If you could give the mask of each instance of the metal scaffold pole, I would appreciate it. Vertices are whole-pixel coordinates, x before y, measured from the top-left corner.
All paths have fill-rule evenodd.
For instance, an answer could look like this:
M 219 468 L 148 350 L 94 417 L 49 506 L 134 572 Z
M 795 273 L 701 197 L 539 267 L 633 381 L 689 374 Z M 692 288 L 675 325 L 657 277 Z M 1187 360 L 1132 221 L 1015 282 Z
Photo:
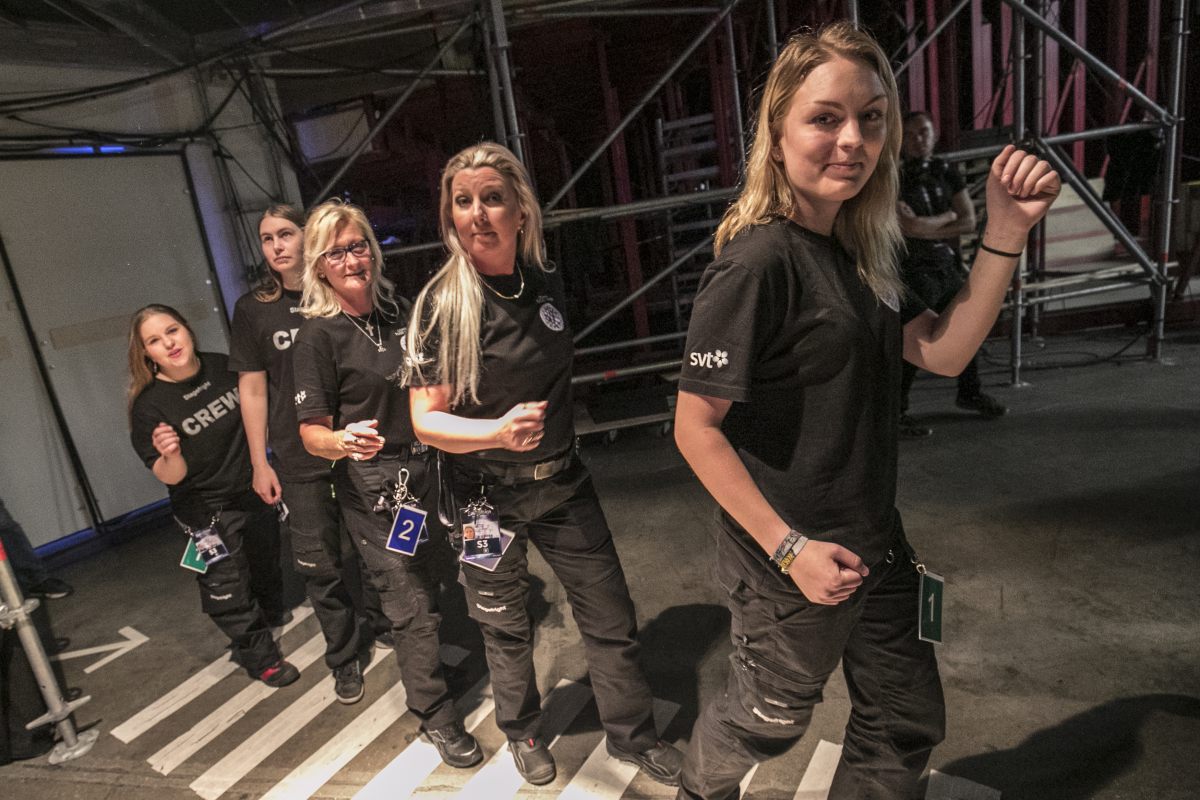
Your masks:
M 53 723 L 60 739 L 49 755 L 49 763 L 57 764 L 83 756 L 91 749 L 97 740 L 100 731 L 94 729 L 78 733 L 70 716 L 78 708 L 91 700 L 90 696 L 84 696 L 69 702 L 64 699 L 61 689 L 56 679 L 36 628 L 29 616 L 39 606 L 36 599 L 24 599 L 2 543 L 0 543 L 0 628 L 8 629 L 15 628 L 48 710 L 46 714 L 25 724 L 27 731 Z
M 1026 130 L 1025 85 L 1025 22 L 1019 15 L 1015 15 L 1013 21 L 1014 32 L 1012 49 L 1013 69 L 1013 139 L 1018 142 L 1025 138 Z M 1027 266 L 1027 255 L 1022 251 L 1012 282 L 1012 305 L 1013 313 L 1010 342 L 1010 385 L 1017 388 L 1024 385 L 1021 379 L 1022 342 L 1024 309 L 1023 276 Z
M 511 44 L 508 38 L 505 18 L 501 0 L 487 0 L 490 17 L 493 40 L 489 42 L 489 56 L 494 63 L 493 68 L 497 71 L 503 96 L 506 119 L 506 144 L 521 161 L 525 162 L 522 137 L 519 124 L 511 72 Z

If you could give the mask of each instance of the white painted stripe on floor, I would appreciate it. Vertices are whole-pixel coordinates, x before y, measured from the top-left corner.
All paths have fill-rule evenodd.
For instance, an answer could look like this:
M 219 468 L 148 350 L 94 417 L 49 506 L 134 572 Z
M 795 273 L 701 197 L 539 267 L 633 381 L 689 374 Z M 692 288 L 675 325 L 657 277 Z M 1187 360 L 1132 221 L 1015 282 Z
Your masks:
M 256 680 L 212 712 L 191 729 L 168 744 L 147 759 L 153 769 L 162 774 L 168 774 L 239 720 L 258 704 L 278 690 Z M 301 671 L 323 656 L 326 646 L 323 634 L 318 633 L 288 657 L 289 661 Z
M 619 800 L 639 771 L 638 766 L 619 761 L 608 754 L 605 737 L 600 742 L 560 796 L 558 800 Z M 667 728 L 679 709 L 679 704 L 655 698 L 653 711 L 657 730 L 662 731 Z
M 740 782 L 739 784 L 740 794 L 743 800 L 751 800 L 750 795 L 747 794 L 751 783 L 760 765 L 756 763 L 746 774 Z
M 793 800 L 827 800 L 833 777 L 840 759 L 842 746 L 820 739 Z
M 229 655 L 225 654 L 157 700 L 111 731 L 112 735 L 124 743 L 129 743 L 143 734 L 237 670 L 238 666 L 229 659 Z M 314 613 L 310 605 L 302 605 L 294 610 L 293 620 L 281 628 L 281 635 L 287 633 Z
M 412 796 L 416 790 L 442 762 L 436 748 L 423 738 L 418 738 L 410 744 L 354 796 L 354 800 L 391 800 Z M 494 710 L 494 700 L 491 693 L 489 679 L 486 675 L 457 703 L 462 710 L 470 709 L 464 720 L 464 726 L 468 732 L 473 732 Z M 277 800 L 283 800 L 289 797 L 312 796 L 306 785 L 304 795 L 279 795 Z M 276 800 L 271 794 L 261 800 Z
M 926 796 L 926 800 L 1001 800 L 1002 792 L 964 778 L 948 775 L 931 769 Z
M 466 784 L 457 796 L 469 800 L 498 800 L 515 797 L 525 783 L 516 768 L 508 750 L 505 746 L 499 750 Z M 588 686 L 572 681 L 562 680 L 545 700 L 541 724 L 543 738 L 551 748 L 587 703 L 591 696 L 591 690 Z
M 268 757 L 334 702 L 336 697 L 334 682 L 331 674 L 309 690 L 193 781 L 189 787 L 206 800 L 215 800 Z M 363 673 L 368 673 L 390 655 L 390 650 L 376 650 Z

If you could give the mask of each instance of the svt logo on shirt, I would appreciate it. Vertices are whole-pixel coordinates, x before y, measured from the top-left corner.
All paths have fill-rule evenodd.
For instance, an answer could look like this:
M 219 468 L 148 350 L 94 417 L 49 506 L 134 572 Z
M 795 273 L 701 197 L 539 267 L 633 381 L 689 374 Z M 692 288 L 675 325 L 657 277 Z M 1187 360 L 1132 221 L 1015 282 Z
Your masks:
M 690 353 L 689 358 L 690 364 L 695 367 L 710 368 L 721 368 L 725 366 L 729 363 L 728 355 L 727 351 L 719 350 L 705 353 Z

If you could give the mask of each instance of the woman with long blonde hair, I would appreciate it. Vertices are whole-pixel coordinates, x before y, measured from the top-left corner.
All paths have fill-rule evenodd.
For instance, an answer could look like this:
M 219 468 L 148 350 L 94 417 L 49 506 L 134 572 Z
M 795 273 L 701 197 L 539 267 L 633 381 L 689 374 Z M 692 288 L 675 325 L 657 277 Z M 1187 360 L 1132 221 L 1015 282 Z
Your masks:
M 441 232 L 450 256 L 418 298 L 410 331 L 410 394 L 414 428 L 421 441 L 450 454 L 454 508 L 459 513 L 468 611 L 482 628 L 496 704 L 496 717 L 521 776 L 534 785 L 551 782 L 557 773 L 554 760 L 539 732 L 541 709 L 533 662 L 533 630 L 527 607 L 529 580 L 526 548 L 533 543 L 563 583 L 580 631 L 610 755 L 638 766 L 655 780 L 675 785 L 682 756 L 657 738 L 650 689 L 639 667 L 636 616 L 616 549 L 589 474 L 575 452 L 571 374 L 574 347 L 564 315 L 564 287 L 559 275 L 545 264 L 540 209 L 524 167 L 508 149 L 487 141 L 467 148 L 449 159 L 441 179 Z
M 683 798 L 736 798 L 743 775 L 756 763 L 787 751 L 803 734 L 830 673 L 841 660 L 853 707 L 829 798 L 912 798 L 931 750 L 944 736 L 944 702 L 932 645 L 918 638 L 918 562 L 905 537 L 895 502 L 901 357 L 933 373 L 956 374 L 990 331 L 1029 229 L 1042 218 L 1060 190 L 1058 176 L 1045 162 L 1008 145 L 993 163 L 987 186 L 988 224 L 968 285 L 940 316 L 903 294 L 895 266 L 900 237 L 896 209 L 901 124 L 896 85 L 887 58 L 871 36 L 848 22 L 791 37 L 767 76 L 742 191 L 716 233 L 716 258 L 702 278 L 691 318 L 676 414 L 676 443 L 720 508 L 716 566 L 732 614 L 733 666 L 723 691 L 704 708 L 693 733 L 678 795 Z
M 174 518 L 205 555 L 203 567 L 197 567 L 202 609 L 231 641 L 232 657 L 250 676 L 274 687 L 286 686 L 299 678 L 299 671 L 282 657 L 269 629 L 284 621 L 278 529 L 272 508 L 252 491 L 249 449 L 240 421 L 237 375 L 229 371 L 225 354 L 198 351 L 193 330 L 177 309 L 154 303 L 137 311 L 130 321 L 128 359 L 130 374 L 129 409 L 132 446 L 156 478 L 167 486 Z
M 391 282 L 382 274 L 383 260 L 379 244 L 362 209 L 333 199 L 312 209 L 304 227 L 304 267 L 301 312 L 306 318 L 293 344 L 294 399 L 301 441 L 312 456 L 334 462 L 334 483 L 342 518 L 378 592 L 383 612 L 391 622 L 395 652 L 410 711 L 421 721 L 422 731 L 447 765 L 464 768 L 481 762 L 483 753 L 475 739 L 467 733 L 449 691 L 439 653 L 438 555 L 448 552 L 445 531 L 438 521 L 438 501 L 432 453 L 413 435 L 407 393 L 399 384 L 409 306 L 393 296 Z M 362 682 L 357 660 L 350 660 L 345 669 L 355 672 L 360 693 Z

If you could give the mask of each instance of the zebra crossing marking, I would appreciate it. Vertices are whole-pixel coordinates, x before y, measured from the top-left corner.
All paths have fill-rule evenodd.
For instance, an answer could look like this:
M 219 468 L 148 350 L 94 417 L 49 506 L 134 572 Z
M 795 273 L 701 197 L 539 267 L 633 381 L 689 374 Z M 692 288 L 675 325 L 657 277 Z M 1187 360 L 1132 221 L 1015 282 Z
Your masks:
M 397 720 L 408 712 L 406 691 L 402 682 L 397 682 L 378 699 L 265 794 L 260 800 L 308 797 L 314 793 Z M 308 721 L 301 710 L 284 720 L 279 719 L 292 711 L 291 707 L 260 731 L 260 736 L 265 732 L 268 738 L 275 737 L 275 730 L 267 730 L 273 726 L 282 730 L 274 747 L 247 768 L 241 770 L 236 779 L 226 783 L 223 792 L 243 777 Z M 448 665 L 457 666 L 469 656 L 469 651 L 452 645 L 441 645 L 441 660 Z M 327 698 L 323 695 L 311 698 L 307 695 L 292 705 L 302 708 L 305 703 L 320 704 L 317 713 L 333 703 L 332 694 Z M 211 785 L 214 790 L 226 776 L 218 763 L 207 772 L 215 777 Z M 386 659 L 392 649 L 377 648 L 373 659 L 367 670 Z M 191 787 L 208 800 L 213 800 L 216 795 L 210 796 L 196 786 L 205 777 L 201 776 Z M 332 678 L 324 686 L 331 691 Z M 315 688 L 307 694 L 316 695 Z
M 412 742 L 354 796 L 354 800 L 386 800 L 411 796 L 417 789 L 442 762 L 436 748 L 422 737 Z M 492 696 L 489 677 L 485 675 L 457 704 L 462 709 L 472 709 L 464 718 L 464 728 L 472 733 L 494 710 L 494 700 Z M 261 800 L 285 800 L 285 794 L 275 798 L 269 795 Z
M 639 771 L 639 767 L 615 759 L 608 754 L 604 736 L 560 796 L 558 800 L 619 800 Z M 662 731 L 667 728 L 679 709 L 679 704 L 656 698 L 653 707 L 656 729 Z
M 461 798 L 473 798 L 477 800 L 497 800 L 508 797 L 515 797 L 525 783 L 517 769 L 507 748 L 502 748 L 465 784 L 457 796 Z M 553 747 L 560 735 L 583 709 L 592 695 L 589 686 L 563 679 L 554 689 L 545 700 L 541 724 L 542 736 L 548 747 Z
M 747 798 L 747 793 L 753 779 L 760 765 L 756 762 L 739 783 L 739 787 L 740 793 L 743 798 Z
M 168 774 L 243 717 L 253 708 L 278 690 L 268 686 L 259 681 L 255 681 L 208 715 L 205 719 L 146 759 L 156 771 L 164 775 Z M 324 654 L 326 646 L 323 634 L 318 633 L 288 657 L 299 670 L 305 669 Z
M 1002 792 L 964 778 L 948 775 L 935 770 L 931 770 L 925 798 L 929 800 L 1001 800 Z
M 186 705 L 240 668 L 225 654 L 186 680 L 120 725 L 111 730 L 111 734 L 122 742 L 128 744 Z M 306 604 L 295 608 L 293 620 L 282 627 L 280 635 L 285 634 L 313 614 L 311 606 Z
M 336 700 L 332 675 L 311 688 L 258 730 L 254 736 L 245 740 L 191 783 L 190 788 L 206 800 L 215 800 L 269 756 Z M 375 650 L 363 674 L 368 673 L 385 660 L 391 650 Z
M 820 740 L 808 765 L 793 800 L 827 800 L 833 777 L 841 756 L 842 746 L 825 740 Z

